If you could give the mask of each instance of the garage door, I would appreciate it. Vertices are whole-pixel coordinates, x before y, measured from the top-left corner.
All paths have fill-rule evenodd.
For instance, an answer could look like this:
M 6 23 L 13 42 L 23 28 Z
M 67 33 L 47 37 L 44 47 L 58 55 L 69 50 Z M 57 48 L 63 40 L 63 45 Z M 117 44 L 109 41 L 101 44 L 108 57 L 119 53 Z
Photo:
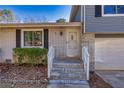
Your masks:
M 101 70 L 124 70 L 124 35 L 103 35 L 99 36 L 101 35 L 96 35 L 95 42 L 95 68 Z

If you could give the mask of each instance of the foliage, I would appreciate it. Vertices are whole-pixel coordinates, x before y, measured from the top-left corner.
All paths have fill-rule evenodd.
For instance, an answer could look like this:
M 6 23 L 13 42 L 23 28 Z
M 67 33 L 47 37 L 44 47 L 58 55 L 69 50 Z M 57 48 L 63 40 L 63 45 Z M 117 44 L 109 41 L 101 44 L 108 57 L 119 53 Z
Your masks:
M 44 22 L 47 23 L 48 21 L 46 16 L 36 16 L 38 17 L 32 16 L 27 16 L 23 17 L 25 16 L 22 17 L 21 15 L 17 16 L 19 15 L 14 15 L 14 14 L 11 10 L 5 9 L 1 10 L 0 11 L 0 23 L 40 23 Z
M 47 49 L 43 48 L 14 48 L 13 51 L 13 55 L 14 63 L 16 63 L 20 65 L 23 64 L 30 64 L 34 66 L 35 65 L 41 65 L 39 64 L 43 65 L 47 65 Z
M 5 9 L 4 9 L 0 11 L 0 21 L 6 22 L 10 22 L 14 20 L 14 16 L 12 12 L 12 11 Z
M 62 23 L 66 22 L 66 20 L 62 18 L 59 19 L 55 21 L 58 23 Z

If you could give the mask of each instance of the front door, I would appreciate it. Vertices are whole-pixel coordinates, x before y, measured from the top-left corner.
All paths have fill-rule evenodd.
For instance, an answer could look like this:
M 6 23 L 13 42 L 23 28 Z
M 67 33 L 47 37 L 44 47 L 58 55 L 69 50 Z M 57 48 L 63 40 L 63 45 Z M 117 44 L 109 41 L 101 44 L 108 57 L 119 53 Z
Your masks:
M 79 37 L 78 32 L 74 31 L 69 31 L 67 34 L 67 56 L 70 57 L 75 57 L 79 56 Z

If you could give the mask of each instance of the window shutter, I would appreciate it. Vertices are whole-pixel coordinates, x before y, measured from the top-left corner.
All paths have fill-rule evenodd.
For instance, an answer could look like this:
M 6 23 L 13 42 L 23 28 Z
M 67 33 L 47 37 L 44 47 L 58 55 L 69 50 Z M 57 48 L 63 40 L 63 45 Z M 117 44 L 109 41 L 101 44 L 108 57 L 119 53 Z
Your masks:
M 16 29 L 16 48 L 20 48 L 21 46 L 21 30 L 20 29 Z
M 47 48 L 48 50 L 48 40 L 49 40 L 48 36 L 49 32 L 48 29 L 44 29 L 44 48 Z
M 95 5 L 95 17 L 101 17 L 102 16 L 102 12 L 101 5 Z

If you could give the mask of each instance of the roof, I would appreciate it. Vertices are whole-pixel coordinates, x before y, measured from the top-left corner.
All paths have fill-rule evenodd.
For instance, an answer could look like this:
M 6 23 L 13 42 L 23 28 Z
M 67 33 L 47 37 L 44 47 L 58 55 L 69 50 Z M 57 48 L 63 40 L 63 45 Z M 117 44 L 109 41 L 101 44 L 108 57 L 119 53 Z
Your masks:
M 81 23 L 79 22 L 69 22 L 67 23 L 12 23 L 4 24 L 0 24 L 0 28 L 15 28 L 20 27 L 18 28 L 29 27 L 80 27 L 81 25 Z
M 74 19 L 80 6 L 81 5 L 73 5 L 71 9 L 70 17 L 69 22 L 73 22 Z

